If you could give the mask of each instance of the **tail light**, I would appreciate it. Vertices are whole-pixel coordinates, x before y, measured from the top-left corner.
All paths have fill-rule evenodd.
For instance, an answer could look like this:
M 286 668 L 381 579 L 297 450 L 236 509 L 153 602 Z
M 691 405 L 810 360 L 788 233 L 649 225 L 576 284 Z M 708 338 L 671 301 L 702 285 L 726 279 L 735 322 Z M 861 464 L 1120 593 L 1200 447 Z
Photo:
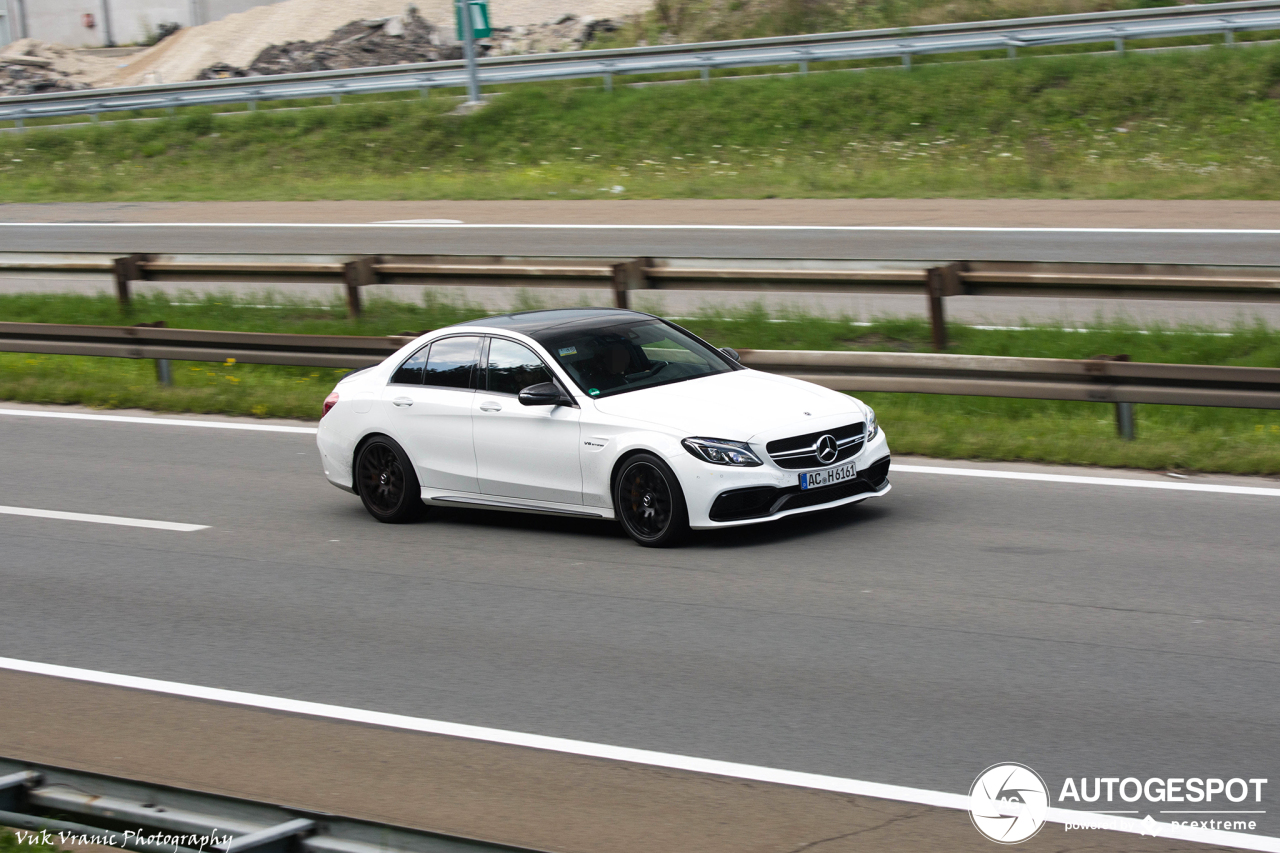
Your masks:
M 329 411 L 335 406 L 339 399 L 339 393 L 335 391 L 329 394 L 324 401 L 323 406 L 322 417 L 328 414 Z

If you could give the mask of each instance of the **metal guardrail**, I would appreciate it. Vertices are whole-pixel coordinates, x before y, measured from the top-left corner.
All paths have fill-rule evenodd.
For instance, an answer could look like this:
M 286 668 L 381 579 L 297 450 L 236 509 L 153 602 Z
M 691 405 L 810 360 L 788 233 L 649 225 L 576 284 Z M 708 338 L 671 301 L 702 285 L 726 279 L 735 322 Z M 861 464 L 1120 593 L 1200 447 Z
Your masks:
M 0 758 L 0 825 L 37 833 L 46 830 L 56 846 L 63 843 L 57 833 L 144 853 L 405 853 L 472 853 L 485 850 L 539 852 L 530 848 L 328 814 L 43 764 Z
M 916 353 L 743 350 L 740 354 L 742 364 L 763 371 L 791 376 L 841 391 L 877 391 L 1121 403 L 1140 403 L 1280 409 L 1280 368 L 1263 368 L 1146 363 L 1097 359 L 1080 360 Z M 358 368 L 375 365 L 413 339 L 407 336 L 369 337 L 251 333 L 140 327 L 81 326 L 26 323 L 0 323 L 0 351 L 14 352 L 219 362 L 231 359 L 246 363 Z
M 1244 2 L 1058 16 L 899 29 L 831 33 L 780 38 L 487 58 L 478 63 L 481 85 L 601 77 L 609 88 L 615 75 L 698 71 L 705 80 L 712 69 L 791 65 L 807 70 L 810 63 L 900 57 L 907 67 L 915 55 L 1004 50 L 1012 57 L 1019 48 L 1108 42 L 1122 52 L 1127 40 L 1222 34 L 1230 42 L 1236 33 L 1280 29 L 1279 0 Z M 21 123 L 33 118 L 79 115 L 97 117 L 100 113 L 206 105 L 317 98 L 341 99 L 342 95 L 410 91 L 466 85 L 466 70 L 458 61 L 122 88 L 91 93 L 75 92 L 0 98 L 0 119 Z
M 361 314 L 361 289 L 372 285 L 528 286 L 612 288 L 617 307 L 628 307 L 631 292 L 647 290 L 730 290 L 810 292 L 911 293 L 927 296 L 935 349 L 946 349 L 945 298 L 960 295 L 980 295 L 1163 299 L 1268 302 L 1280 300 L 1280 268 L 1255 266 L 1200 266 L 1156 264 L 1082 264 L 1078 263 L 801 260 L 796 259 L 544 258 L 497 256 L 214 255 L 136 254 L 122 257 L 90 253 L 30 253 L 0 252 L 0 275 L 104 274 L 112 276 L 121 305 L 129 305 L 134 282 L 293 282 L 341 285 L 351 315 Z

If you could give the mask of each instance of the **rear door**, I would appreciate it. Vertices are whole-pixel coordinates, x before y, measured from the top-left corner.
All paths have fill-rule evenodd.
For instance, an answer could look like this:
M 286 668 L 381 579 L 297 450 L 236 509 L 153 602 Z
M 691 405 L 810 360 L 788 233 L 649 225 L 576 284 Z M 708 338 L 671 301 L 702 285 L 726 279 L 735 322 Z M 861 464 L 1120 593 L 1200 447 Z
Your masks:
M 556 379 L 538 356 L 525 344 L 497 337 L 489 339 L 486 356 L 474 400 L 473 429 L 480 492 L 489 495 L 571 504 L 582 504 L 582 479 L 579 455 L 581 410 L 571 406 L 522 406 L 516 398 L 520 389 Z
M 405 448 L 413 462 L 421 485 L 430 488 L 461 492 L 479 493 L 472 430 L 472 414 L 481 338 L 477 336 L 454 336 L 435 340 L 402 363 L 383 392 L 383 410 L 389 429 Z

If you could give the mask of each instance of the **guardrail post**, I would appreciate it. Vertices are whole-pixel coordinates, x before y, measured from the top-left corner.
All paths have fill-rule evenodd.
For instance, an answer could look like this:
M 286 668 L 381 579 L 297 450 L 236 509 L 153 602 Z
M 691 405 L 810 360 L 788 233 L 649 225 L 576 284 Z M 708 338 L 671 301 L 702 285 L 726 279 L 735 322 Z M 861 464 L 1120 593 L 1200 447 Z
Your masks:
M 168 386 L 173 386 L 171 367 L 171 363 L 169 359 L 155 359 L 155 364 L 157 380 L 161 385 Z
M 1234 39 L 1234 30 L 1226 30 L 1224 33 L 1224 44 L 1229 45 L 1233 45 L 1235 40 Z
M 615 307 L 624 309 L 629 308 L 629 291 L 633 290 L 648 289 L 648 279 L 645 271 L 653 263 L 651 258 L 640 258 L 634 260 L 613 265 L 613 281 L 615 300 Z
M 709 68 L 705 66 L 700 69 L 700 74 L 701 80 L 705 83 L 709 82 Z
M 1017 56 L 1017 48 L 1010 44 L 1007 48 L 1007 58 L 1011 59 L 1015 59 Z
M 603 77 L 605 91 L 612 92 L 613 90 L 613 77 L 612 73 L 606 73 Z
M 1121 38 L 1114 39 L 1114 46 L 1117 53 L 1123 54 L 1125 51 L 1125 39 Z
M 961 293 L 962 289 L 958 274 L 960 265 L 953 263 L 947 265 L 929 268 L 927 272 L 926 286 L 929 303 L 929 313 L 933 350 L 940 352 L 945 351 L 948 345 L 944 301 L 944 297 Z
M 802 61 L 798 63 L 799 73 L 803 75 L 807 74 L 809 70 L 809 65 L 808 61 Z
M 137 280 L 145 280 L 145 269 L 143 265 L 148 260 L 148 256 L 141 254 L 134 254 L 129 256 L 114 259 L 114 277 L 117 299 L 121 308 L 128 309 L 131 304 L 130 282 Z
M 360 288 L 376 283 L 374 267 L 379 258 L 370 256 L 344 263 L 343 268 L 343 279 L 345 287 L 347 308 L 349 317 L 360 317 L 362 310 Z
M 1116 419 L 1117 431 L 1121 439 L 1131 441 L 1135 439 L 1135 426 L 1133 402 L 1118 402 L 1115 404 L 1116 410 Z
M 15 121 L 15 126 L 17 130 L 22 131 L 24 130 L 24 120 L 21 118 L 16 118 Z
M 902 63 L 903 67 L 909 70 L 912 64 L 912 59 L 911 54 L 905 52 L 902 56 Z

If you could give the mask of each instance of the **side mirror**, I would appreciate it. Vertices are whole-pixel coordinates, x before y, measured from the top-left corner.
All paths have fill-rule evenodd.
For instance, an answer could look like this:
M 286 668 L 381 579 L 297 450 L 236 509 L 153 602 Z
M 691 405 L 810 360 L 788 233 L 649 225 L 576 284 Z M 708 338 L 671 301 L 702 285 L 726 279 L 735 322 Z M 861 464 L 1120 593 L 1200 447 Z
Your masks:
M 540 383 L 522 389 L 518 395 L 518 399 L 521 404 L 527 406 L 552 406 L 571 403 L 572 402 L 555 383 Z
M 721 347 L 719 351 L 726 356 L 735 362 L 740 362 L 740 357 L 738 352 L 732 348 L 728 347 Z

